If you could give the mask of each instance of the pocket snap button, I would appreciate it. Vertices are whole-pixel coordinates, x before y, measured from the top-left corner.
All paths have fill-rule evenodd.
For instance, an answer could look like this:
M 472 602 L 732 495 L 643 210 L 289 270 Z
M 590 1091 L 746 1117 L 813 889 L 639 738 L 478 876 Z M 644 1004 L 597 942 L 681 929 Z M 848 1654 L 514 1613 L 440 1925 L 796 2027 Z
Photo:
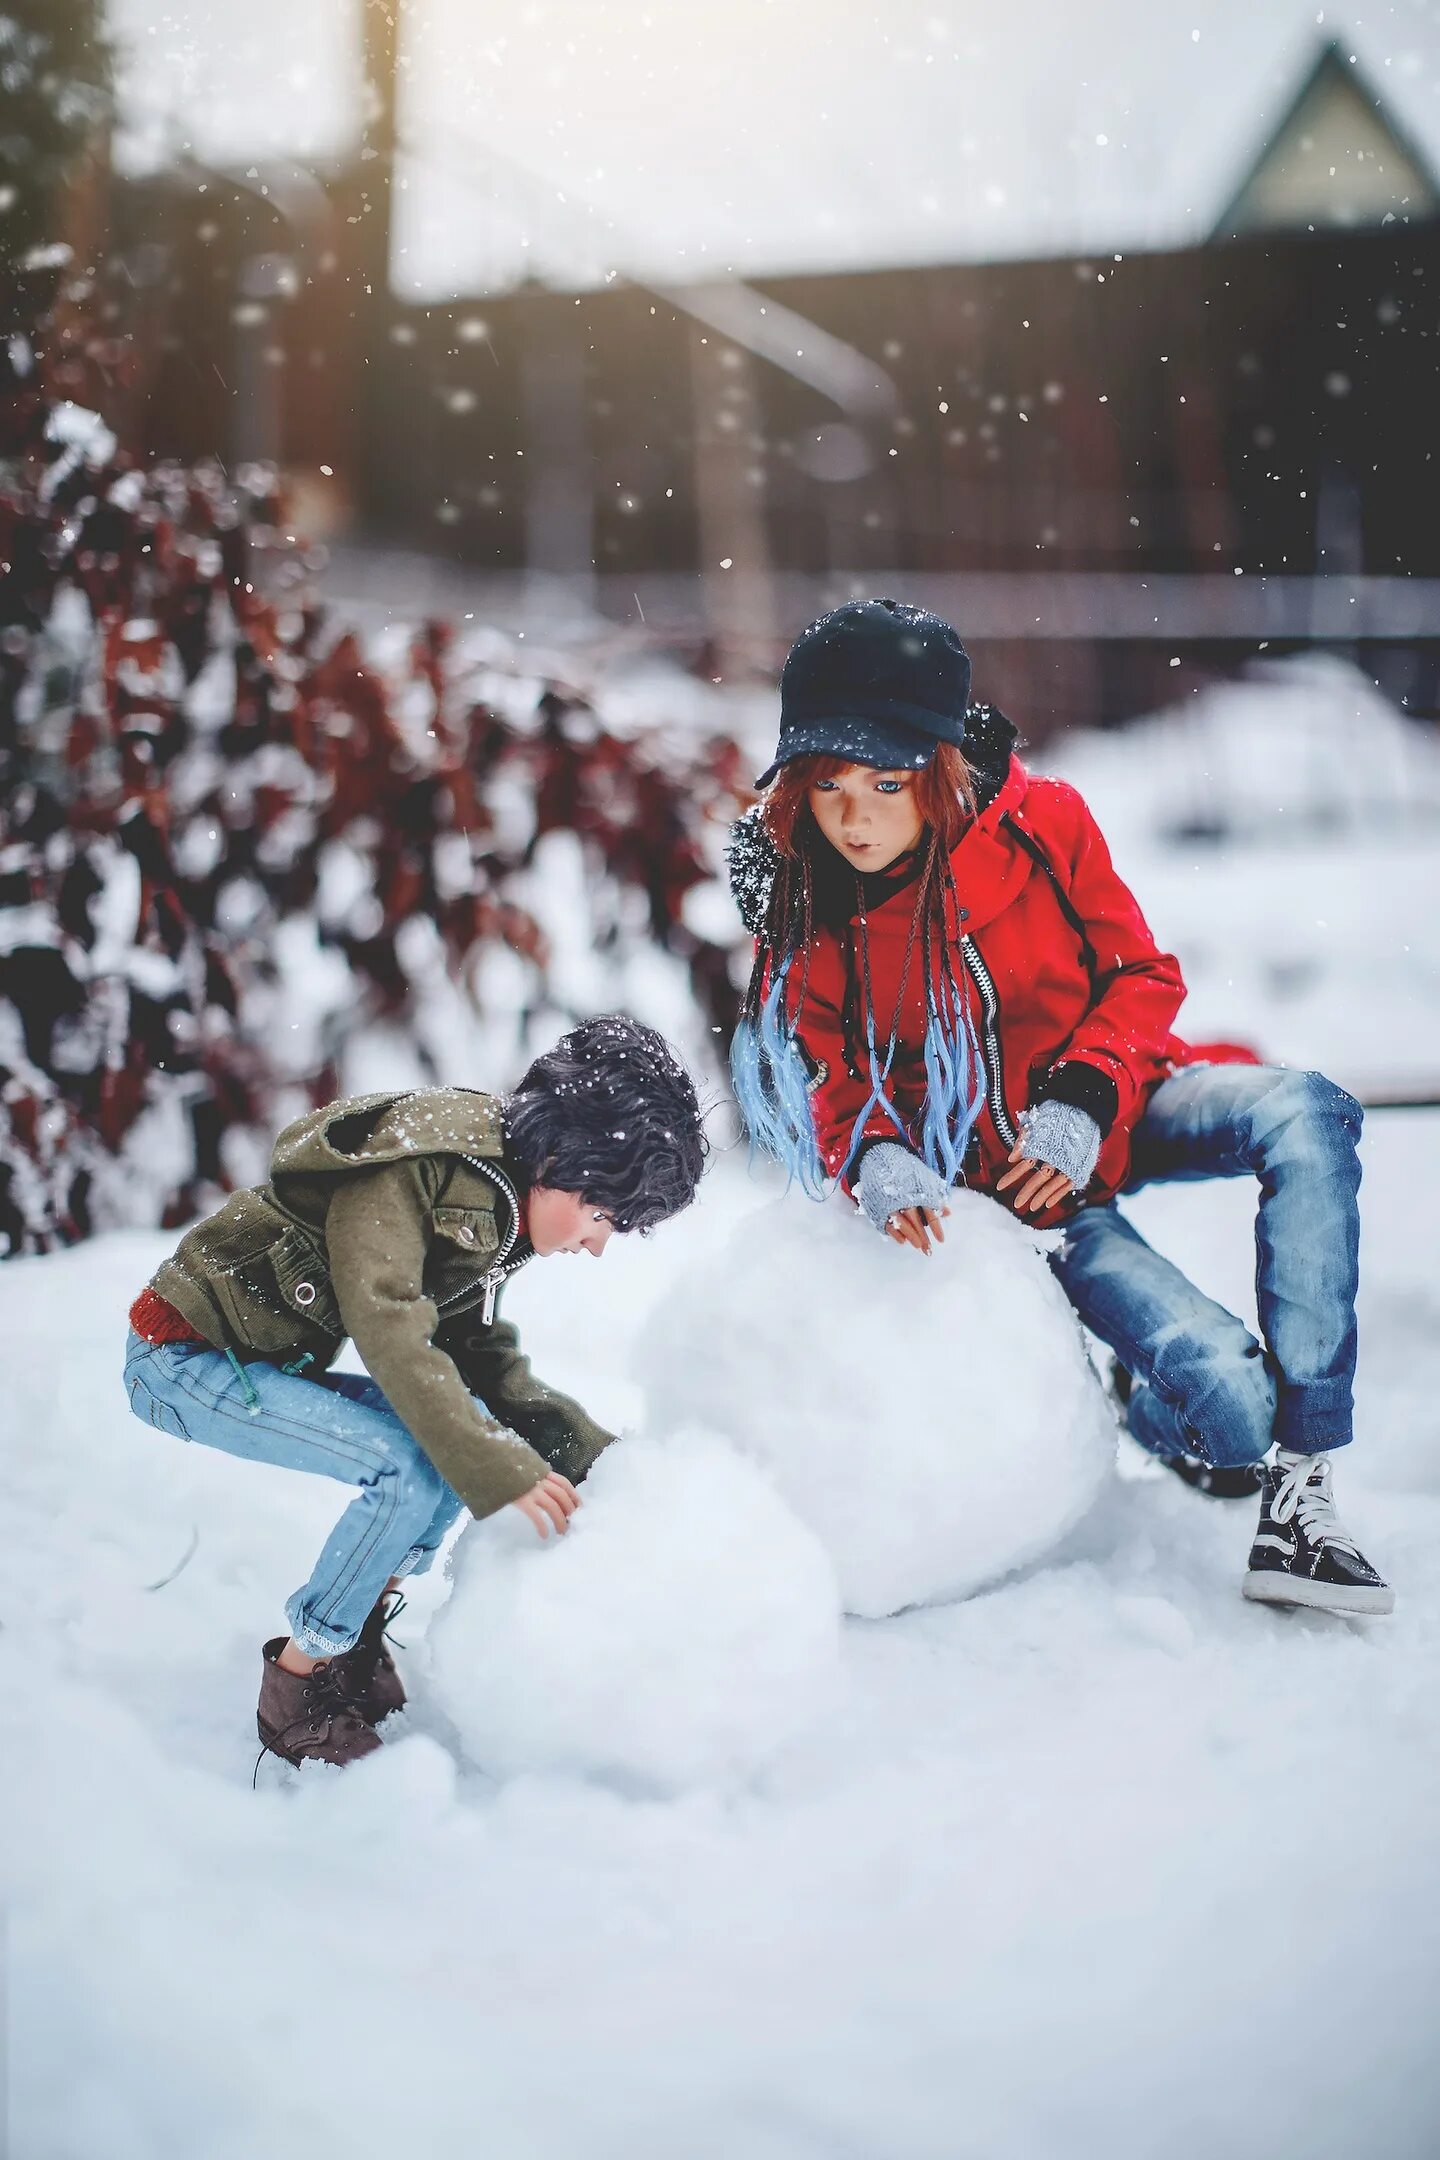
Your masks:
M 465 1224 L 460 1226 L 458 1234 L 460 1240 L 467 1244 L 475 1244 L 475 1232 L 472 1226 Z
M 294 1294 L 296 1303 L 303 1307 L 308 1307 L 315 1302 L 317 1294 L 315 1285 L 308 1281 L 301 1281 L 296 1285 Z

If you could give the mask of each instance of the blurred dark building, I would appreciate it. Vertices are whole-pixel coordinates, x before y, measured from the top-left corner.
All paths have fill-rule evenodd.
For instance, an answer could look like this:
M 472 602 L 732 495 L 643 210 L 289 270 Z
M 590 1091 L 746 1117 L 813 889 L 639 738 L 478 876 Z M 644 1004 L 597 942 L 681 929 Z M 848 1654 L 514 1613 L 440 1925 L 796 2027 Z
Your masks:
M 1178 252 L 768 278 L 747 290 L 750 313 L 788 307 L 874 373 L 874 397 L 844 406 L 679 295 L 619 284 L 578 295 L 539 288 L 430 308 L 394 301 L 385 278 L 392 117 L 381 98 L 359 161 L 341 174 L 216 176 L 191 167 L 119 193 L 112 234 L 126 284 L 111 300 L 148 356 L 131 396 L 127 431 L 146 452 L 277 459 L 297 476 L 297 517 L 458 557 L 497 581 L 544 573 L 580 585 L 597 608 L 683 645 L 719 635 L 717 669 L 767 669 L 799 622 L 852 589 L 903 588 L 948 609 L 970 637 L 986 689 L 1030 716 L 1030 729 L 1127 717 L 1255 654 L 1319 645 L 1350 653 L 1399 703 L 1430 717 L 1440 708 L 1440 399 L 1440 194 L 1427 162 L 1335 49 L 1327 48 L 1237 189 L 1210 244 Z

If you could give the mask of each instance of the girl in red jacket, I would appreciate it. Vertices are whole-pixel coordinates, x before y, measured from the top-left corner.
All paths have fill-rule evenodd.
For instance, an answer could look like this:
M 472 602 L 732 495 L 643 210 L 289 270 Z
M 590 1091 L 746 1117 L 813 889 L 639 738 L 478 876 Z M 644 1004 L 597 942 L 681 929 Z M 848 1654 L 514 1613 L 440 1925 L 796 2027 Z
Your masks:
M 758 949 L 732 1054 L 736 1089 L 751 1135 L 817 1198 L 837 1179 L 885 1236 L 928 1254 L 955 1183 L 985 1192 L 1041 1228 L 1065 1227 L 1050 1264 L 1085 1325 L 1113 1349 L 1130 1433 L 1202 1491 L 1260 1495 L 1260 1523 L 1243 1589 L 1250 1598 L 1372 1614 L 1393 1609 L 1393 1594 L 1338 1523 L 1328 1456 L 1352 1437 L 1360 1106 L 1322 1076 L 1260 1065 L 1229 1047 L 1189 1048 L 1170 1032 L 1185 990 L 1176 958 L 1159 951 L 1082 798 L 1066 783 L 1030 776 L 1011 752 L 1016 731 L 994 708 L 970 705 L 970 661 L 954 629 L 921 608 L 882 600 L 848 603 L 817 621 L 796 641 L 782 674 L 781 736 L 759 803 L 734 829 L 731 882 Z M 1258 1176 L 1257 1284 L 1262 1343 L 1140 1238 L 1116 1200 L 1150 1180 L 1249 1174 Z

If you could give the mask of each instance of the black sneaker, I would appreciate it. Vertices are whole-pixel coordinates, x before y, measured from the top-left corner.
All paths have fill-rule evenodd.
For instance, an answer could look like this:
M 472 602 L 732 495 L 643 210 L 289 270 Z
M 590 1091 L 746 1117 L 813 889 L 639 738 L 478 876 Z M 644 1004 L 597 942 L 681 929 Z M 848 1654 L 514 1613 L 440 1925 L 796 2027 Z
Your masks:
M 1218 1499 L 1251 1499 L 1260 1492 L 1264 1481 L 1264 1463 L 1216 1467 L 1201 1457 L 1188 1453 L 1161 1456 L 1146 1448 L 1145 1453 L 1153 1460 L 1158 1461 L 1193 1489 Z M 1111 1366 L 1110 1391 L 1119 1411 L 1121 1423 L 1129 1430 L 1129 1408 L 1134 1390 L 1134 1380 L 1128 1369 L 1117 1360 Z
M 1249 1499 L 1258 1494 L 1263 1487 L 1265 1470 L 1264 1462 L 1214 1467 L 1202 1458 L 1188 1454 L 1157 1458 L 1180 1479 L 1194 1489 L 1219 1499 Z
M 1245 1597 L 1264 1602 L 1315 1607 L 1341 1613 L 1381 1615 L 1393 1612 L 1396 1594 L 1369 1564 L 1336 1517 L 1331 1491 L 1331 1463 L 1325 1455 L 1299 1456 L 1281 1453 L 1265 1468 L 1259 1527 L 1242 1587 Z

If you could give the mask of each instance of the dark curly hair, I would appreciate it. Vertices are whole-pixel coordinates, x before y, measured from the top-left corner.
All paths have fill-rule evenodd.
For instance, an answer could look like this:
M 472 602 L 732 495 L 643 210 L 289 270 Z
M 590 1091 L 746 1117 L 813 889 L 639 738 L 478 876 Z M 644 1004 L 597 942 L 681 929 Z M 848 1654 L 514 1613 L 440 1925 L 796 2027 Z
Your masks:
M 505 1105 L 506 1137 L 529 1183 L 575 1193 L 606 1214 L 620 1231 L 647 1231 L 692 1203 L 709 1149 L 695 1085 L 681 1060 L 661 1034 L 621 1013 L 582 1022 L 532 1064 Z

